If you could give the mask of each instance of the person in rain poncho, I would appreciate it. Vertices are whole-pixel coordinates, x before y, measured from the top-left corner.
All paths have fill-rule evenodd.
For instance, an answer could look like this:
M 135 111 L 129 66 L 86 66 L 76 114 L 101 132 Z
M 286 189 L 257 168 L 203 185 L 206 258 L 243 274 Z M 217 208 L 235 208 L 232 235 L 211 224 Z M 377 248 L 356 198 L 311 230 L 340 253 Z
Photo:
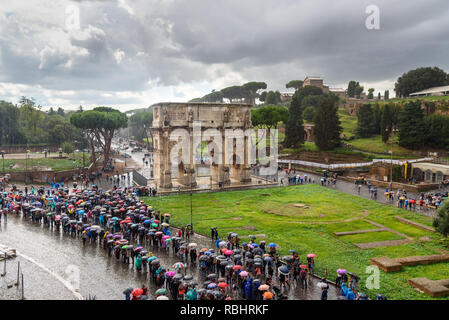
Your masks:
M 244 287 L 245 297 L 247 300 L 251 300 L 252 292 L 252 283 L 253 279 L 251 278 L 249 278 Z
M 346 298 L 349 300 L 354 300 L 354 294 L 353 292 L 349 287 L 347 291 Z
M 141 256 L 139 253 L 138 255 L 135 262 L 135 266 L 138 271 L 141 271 L 142 267 L 142 261 Z
M 345 283 L 343 282 L 341 286 L 340 295 L 346 297 L 348 292 L 348 288 L 347 288 Z
M 195 289 L 194 288 L 190 288 L 185 297 L 185 300 L 197 300 L 197 293 Z

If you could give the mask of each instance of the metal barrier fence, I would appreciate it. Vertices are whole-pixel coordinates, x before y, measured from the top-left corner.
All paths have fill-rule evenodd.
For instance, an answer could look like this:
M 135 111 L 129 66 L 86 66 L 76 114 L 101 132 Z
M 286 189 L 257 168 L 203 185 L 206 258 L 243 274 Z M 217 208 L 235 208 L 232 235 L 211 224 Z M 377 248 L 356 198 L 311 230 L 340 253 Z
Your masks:
M 281 159 L 277 161 L 280 164 L 295 164 L 302 165 L 310 167 L 314 167 L 332 170 L 333 169 L 347 168 L 364 167 L 370 166 L 376 163 L 385 163 L 389 164 L 391 163 L 397 165 L 402 165 L 406 163 L 413 163 L 425 161 L 432 161 L 433 159 L 431 156 L 426 158 L 417 159 L 409 160 L 402 160 L 380 159 L 374 159 L 370 162 L 356 163 L 330 164 L 325 164 L 313 162 L 298 160 L 285 160 Z
M 136 170 L 134 169 L 133 168 L 133 173 L 132 178 L 133 176 L 133 182 L 134 182 L 140 186 L 147 186 L 148 182 L 148 179 L 146 178 Z

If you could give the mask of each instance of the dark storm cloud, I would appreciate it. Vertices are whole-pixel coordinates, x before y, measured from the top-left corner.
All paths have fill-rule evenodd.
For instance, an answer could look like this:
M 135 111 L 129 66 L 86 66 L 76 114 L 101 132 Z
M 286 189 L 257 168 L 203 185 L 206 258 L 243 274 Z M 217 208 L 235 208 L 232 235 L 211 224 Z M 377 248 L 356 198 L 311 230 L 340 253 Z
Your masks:
M 448 54 L 449 2 L 445 0 L 411 1 L 372 0 L 368 1 L 330 0 L 313 1 L 283 0 L 208 1 L 204 0 L 176 1 L 172 0 L 62 1 L 57 4 L 50 1 L 23 1 L 7 4 L 0 14 L 0 82 L 19 84 L 51 90 L 73 90 L 79 92 L 77 99 L 98 103 L 93 95 L 116 91 L 146 92 L 154 87 L 173 87 L 172 96 L 189 98 L 186 86 L 207 83 L 203 93 L 240 81 L 266 81 L 271 88 L 282 89 L 289 80 L 303 78 L 308 75 L 321 75 L 330 84 L 345 84 L 351 79 L 370 83 L 383 82 L 392 83 L 402 73 L 418 66 L 439 66 L 449 71 Z M 80 8 L 80 31 L 68 31 L 65 24 L 66 7 L 74 4 Z M 365 26 L 367 5 L 377 5 L 380 10 L 380 30 L 368 30 Z

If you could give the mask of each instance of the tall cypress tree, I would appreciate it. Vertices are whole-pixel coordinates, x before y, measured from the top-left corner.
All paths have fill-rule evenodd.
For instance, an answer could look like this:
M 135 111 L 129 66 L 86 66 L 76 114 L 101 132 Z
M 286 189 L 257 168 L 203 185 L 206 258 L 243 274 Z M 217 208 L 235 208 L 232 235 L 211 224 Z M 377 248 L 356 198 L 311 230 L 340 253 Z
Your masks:
M 341 140 L 340 135 L 342 131 L 342 127 L 340 126 L 340 122 L 334 100 L 330 97 L 326 97 L 320 101 L 318 108 L 315 115 L 314 121 L 315 125 L 314 129 L 315 141 L 316 144 L 320 150 L 331 150 L 337 147 L 341 144 Z
M 297 147 L 304 143 L 304 136 L 303 119 L 302 115 L 303 109 L 297 93 L 295 93 L 292 98 L 289 110 L 289 119 L 286 125 L 286 132 L 285 145 L 288 147 Z
M 426 140 L 426 133 L 424 120 L 424 113 L 421 107 L 421 103 L 418 101 L 412 101 L 405 104 L 399 114 L 398 124 L 399 134 L 399 145 L 406 148 L 413 149 L 417 149 L 421 148 L 423 144 Z
M 375 133 L 376 129 L 376 122 L 375 113 L 373 109 L 370 104 L 365 104 L 360 107 L 357 113 L 357 124 L 356 133 L 359 137 L 366 138 L 370 136 Z
M 385 144 L 387 142 L 390 136 L 392 128 L 393 122 L 393 109 L 391 105 L 387 104 L 385 105 L 384 105 L 382 109 L 381 122 L 381 127 L 380 131 L 381 131 L 382 140 Z

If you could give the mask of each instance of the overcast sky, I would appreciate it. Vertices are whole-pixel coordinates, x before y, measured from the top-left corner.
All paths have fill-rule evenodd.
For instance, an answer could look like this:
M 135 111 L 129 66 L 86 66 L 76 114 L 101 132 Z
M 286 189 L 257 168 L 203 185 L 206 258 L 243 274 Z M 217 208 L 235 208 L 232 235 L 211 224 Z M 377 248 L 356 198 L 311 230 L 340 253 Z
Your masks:
M 80 105 L 87 107 L 107 105 L 119 108 L 123 111 L 164 101 L 185 101 L 231 85 L 240 85 L 249 81 L 266 81 L 270 90 L 287 91 L 284 84 L 293 79 L 303 79 L 307 76 L 321 76 L 329 86 L 346 88 L 349 80 L 357 80 L 366 88 L 374 87 L 376 91 L 389 89 L 392 96 L 395 80 L 403 73 L 419 66 L 438 66 L 449 72 L 449 0 L 412 1 L 408 0 L 195 0 L 78 0 L 2 0 L 0 8 L 0 99 L 15 102 L 22 96 L 33 97 L 43 106 L 74 108 Z M 368 29 L 365 22 L 370 15 L 365 9 L 370 5 L 376 5 L 380 11 L 380 30 Z M 75 21 L 79 10 L 79 28 Z

